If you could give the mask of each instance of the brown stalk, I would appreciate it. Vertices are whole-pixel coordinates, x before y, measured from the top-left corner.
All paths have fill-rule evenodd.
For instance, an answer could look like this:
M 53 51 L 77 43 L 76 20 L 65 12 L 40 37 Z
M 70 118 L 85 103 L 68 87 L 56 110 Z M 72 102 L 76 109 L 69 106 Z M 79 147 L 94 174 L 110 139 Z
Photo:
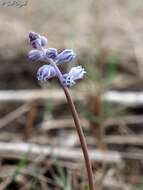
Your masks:
M 50 59 L 49 61 L 53 67 L 54 67 L 56 71 L 60 82 L 66 96 L 67 102 L 71 110 L 75 125 L 80 141 L 81 146 L 83 153 L 85 161 L 86 168 L 88 176 L 89 186 L 90 190 L 95 190 L 94 186 L 94 182 L 92 170 L 91 162 L 89 158 L 89 155 L 87 145 L 83 131 L 81 126 L 80 123 L 77 111 L 76 110 L 76 109 L 71 96 L 69 91 L 67 87 L 66 87 L 62 84 L 63 78 L 63 77 L 60 71 L 55 62 Z
M 80 141 L 84 157 L 85 161 L 85 163 L 87 171 L 89 183 L 90 190 L 94 190 L 95 189 L 94 187 L 94 183 L 92 169 L 91 162 L 89 158 L 88 150 L 87 145 L 83 131 L 81 126 L 80 123 L 77 111 L 76 110 L 75 106 L 72 99 L 69 91 L 67 87 L 63 87 L 63 89 L 67 99 L 67 102 L 71 110 L 75 125 Z

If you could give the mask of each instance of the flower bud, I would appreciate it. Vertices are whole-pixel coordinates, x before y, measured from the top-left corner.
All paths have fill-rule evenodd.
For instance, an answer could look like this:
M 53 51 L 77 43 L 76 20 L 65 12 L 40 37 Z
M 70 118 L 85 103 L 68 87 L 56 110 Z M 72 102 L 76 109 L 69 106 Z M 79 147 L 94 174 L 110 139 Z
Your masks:
M 66 63 L 70 62 L 74 59 L 76 55 L 74 51 L 71 49 L 65 49 L 64 51 L 60 53 L 57 57 L 57 59 L 59 63 Z
M 34 32 L 29 32 L 29 36 L 30 42 L 39 38 L 40 36 L 40 35 Z
M 28 54 L 28 58 L 32 61 L 38 61 L 43 59 L 43 53 L 39 50 L 31 50 Z
M 44 36 L 40 36 L 41 44 L 42 46 L 46 46 L 48 42 L 48 39 Z
M 32 47 L 36 49 L 40 49 L 42 46 L 41 40 L 42 39 L 38 38 L 32 41 L 31 42 Z
M 46 57 L 51 59 L 55 60 L 58 54 L 57 49 L 55 48 L 48 48 L 46 51 Z
M 53 66 L 49 65 L 42 65 L 44 66 L 40 67 L 37 73 L 37 79 L 41 81 L 47 81 L 47 80 L 57 76 L 57 74 Z
M 48 42 L 47 38 L 38 34 L 34 32 L 30 32 L 29 35 L 30 42 L 33 48 L 38 49 L 39 49 L 47 44 Z

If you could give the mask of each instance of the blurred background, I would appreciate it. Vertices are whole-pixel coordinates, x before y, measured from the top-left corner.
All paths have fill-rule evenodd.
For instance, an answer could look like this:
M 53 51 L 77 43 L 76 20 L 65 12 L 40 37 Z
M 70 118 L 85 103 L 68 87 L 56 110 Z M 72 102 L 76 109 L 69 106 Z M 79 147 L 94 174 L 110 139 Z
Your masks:
M 48 190 L 89 190 L 86 171 L 78 137 L 75 130 L 73 121 L 63 93 L 57 81 L 53 80 L 46 83 L 39 83 L 36 78 L 37 69 L 44 64 L 41 62 L 33 63 L 28 60 L 27 56 L 28 52 L 32 49 L 28 40 L 28 32 L 34 31 L 48 38 L 48 47 L 52 47 L 57 48 L 60 52 L 66 48 L 72 48 L 77 54 L 76 60 L 71 64 L 62 66 L 60 69 L 64 72 L 74 65 L 81 65 L 86 68 L 87 73 L 85 79 L 72 88 L 71 91 L 75 104 L 80 116 L 82 125 L 87 141 L 92 162 L 96 189 L 101 190 L 143 190 L 143 18 L 143 4 L 142 0 L 58 0 L 54 0 L 50 1 L 46 0 L 20 0 L 14 2 L 24 3 L 21 8 L 12 3 L 15 1 L 0 0 L 0 5 L 0 172 L 0 189 L 15 190 L 35 190 L 39 189 Z M 2 2 L 8 2 L 3 5 Z

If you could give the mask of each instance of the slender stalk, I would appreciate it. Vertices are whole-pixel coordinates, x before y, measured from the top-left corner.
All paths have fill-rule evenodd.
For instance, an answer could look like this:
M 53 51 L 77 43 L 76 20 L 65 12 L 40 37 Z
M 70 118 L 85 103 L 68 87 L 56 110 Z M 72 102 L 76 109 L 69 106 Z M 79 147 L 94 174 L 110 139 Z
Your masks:
M 88 176 L 89 186 L 90 190 L 95 190 L 94 185 L 93 175 L 92 170 L 91 162 L 89 158 L 88 150 L 87 145 L 83 131 L 81 126 L 80 123 L 77 111 L 76 110 L 75 106 L 72 99 L 69 91 L 67 87 L 64 86 L 62 82 L 63 82 L 63 78 L 62 74 L 57 66 L 55 62 L 50 59 L 49 61 L 53 66 L 55 69 L 58 75 L 59 80 L 61 84 L 67 99 L 67 102 L 71 110 L 74 121 L 76 128 L 80 141 L 80 142 L 82 149 L 85 161 L 86 168 Z
M 67 87 L 63 87 L 63 89 L 65 93 L 69 107 L 70 107 L 73 117 L 76 128 L 80 141 L 84 157 L 85 161 L 85 163 L 87 171 L 89 183 L 90 190 L 95 190 L 94 185 L 94 183 L 93 176 L 91 163 L 89 157 L 87 145 L 83 131 L 81 126 L 80 123 L 77 111 L 76 110 L 75 106 L 72 99 L 69 91 Z

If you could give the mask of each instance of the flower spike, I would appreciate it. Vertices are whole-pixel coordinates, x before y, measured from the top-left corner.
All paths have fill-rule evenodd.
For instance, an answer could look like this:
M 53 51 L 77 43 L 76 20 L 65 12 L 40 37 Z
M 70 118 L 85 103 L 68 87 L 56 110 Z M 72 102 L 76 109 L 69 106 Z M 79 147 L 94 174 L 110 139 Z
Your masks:
M 37 73 L 37 79 L 46 81 L 54 77 L 57 77 L 62 85 L 65 86 L 70 87 L 76 84 L 76 81 L 81 79 L 85 76 L 84 75 L 86 72 L 82 66 L 73 67 L 69 72 L 70 73 L 62 74 L 60 71 L 58 67 L 58 64 L 62 64 L 71 62 L 76 56 L 76 53 L 71 49 L 66 49 L 60 53 L 58 55 L 58 52 L 56 48 L 49 48 L 47 49 L 43 47 L 48 43 L 48 41 L 46 37 L 34 32 L 30 32 L 29 35 L 29 39 L 31 44 L 34 49 L 29 52 L 28 55 L 29 59 L 32 61 L 42 61 L 47 62 L 47 64 L 40 67 Z M 48 62 L 49 63 L 51 64 L 48 65 Z
M 39 68 L 37 72 L 37 79 L 41 81 L 46 81 L 54 77 L 57 77 L 64 91 L 67 101 L 72 113 L 76 128 L 80 141 L 85 161 L 85 163 L 87 171 L 89 183 L 89 189 L 91 190 L 95 190 L 94 185 L 94 180 L 92 171 L 92 167 L 89 156 L 86 142 L 82 128 L 80 124 L 79 117 L 75 107 L 71 96 L 67 87 L 70 87 L 77 83 L 76 82 L 76 81 L 82 79 L 84 75 L 86 72 L 82 66 L 73 67 L 69 72 L 70 73 L 62 74 L 57 64 L 60 63 L 62 64 L 71 62 L 75 57 L 76 55 L 74 51 L 70 49 L 65 50 L 59 54 L 58 54 L 56 49 L 54 48 L 45 49 L 44 47 L 47 43 L 48 42 L 46 38 L 34 32 L 30 32 L 29 35 L 29 39 L 32 46 L 35 50 L 31 50 L 28 55 L 30 60 L 35 61 L 42 60 L 47 62 L 47 64 Z

